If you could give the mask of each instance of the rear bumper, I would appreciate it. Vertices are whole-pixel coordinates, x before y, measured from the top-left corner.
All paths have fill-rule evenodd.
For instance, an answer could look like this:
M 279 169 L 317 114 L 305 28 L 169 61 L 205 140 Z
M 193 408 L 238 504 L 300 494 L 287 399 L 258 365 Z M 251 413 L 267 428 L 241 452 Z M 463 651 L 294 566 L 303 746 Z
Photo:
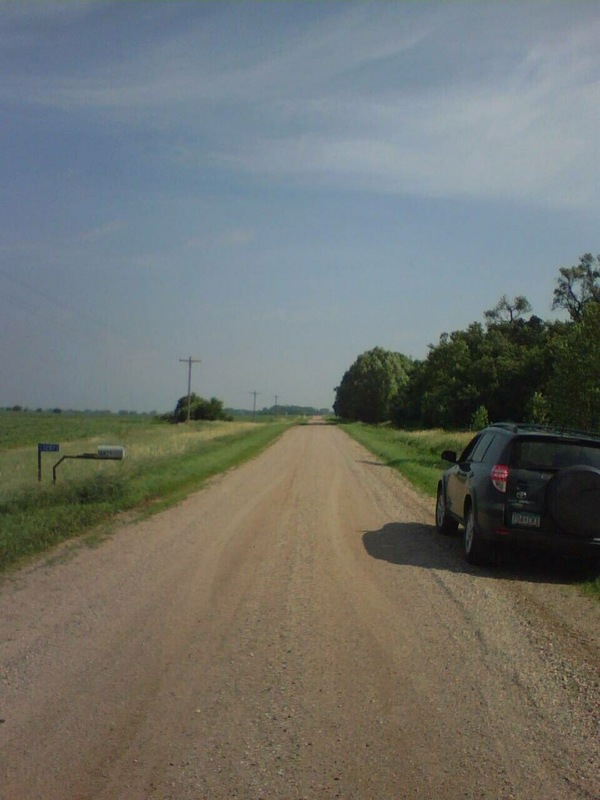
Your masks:
M 478 520 L 480 532 L 483 538 L 490 541 L 524 545 L 555 552 L 577 555 L 590 555 L 600 556 L 600 536 L 595 539 L 583 539 L 566 535 L 552 529 L 527 528 L 507 526 L 504 519 L 504 507 L 497 507 L 479 515 Z
M 497 539 L 504 538 L 510 543 L 523 545 L 560 553 L 576 555 L 589 555 L 600 557 L 600 539 L 593 540 L 581 539 L 552 532 L 536 531 L 525 530 L 512 528 L 508 530 L 508 534 L 502 537 L 496 534 Z

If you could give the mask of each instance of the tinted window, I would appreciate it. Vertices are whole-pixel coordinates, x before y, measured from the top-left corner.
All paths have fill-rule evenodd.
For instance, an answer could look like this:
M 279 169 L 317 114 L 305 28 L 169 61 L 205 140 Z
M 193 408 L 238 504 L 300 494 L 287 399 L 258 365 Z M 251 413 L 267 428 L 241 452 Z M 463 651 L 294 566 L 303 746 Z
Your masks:
M 462 453 L 459 457 L 458 460 L 459 463 L 470 460 L 471 455 L 481 435 L 479 434 L 471 440 Z
M 510 461 L 512 466 L 524 469 L 556 469 L 579 465 L 593 466 L 600 469 L 600 443 L 596 445 L 548 439 L 544 440 L 526 439 L 518 439 L 513 444 Z
M 484 460 L 486 452 L 487 452 L 494 437 L 494 433 L 485 433 L 478 440 L 475 447 L 472 452 L 470 457 L 470 461 L 475 462 L 480 462 Z

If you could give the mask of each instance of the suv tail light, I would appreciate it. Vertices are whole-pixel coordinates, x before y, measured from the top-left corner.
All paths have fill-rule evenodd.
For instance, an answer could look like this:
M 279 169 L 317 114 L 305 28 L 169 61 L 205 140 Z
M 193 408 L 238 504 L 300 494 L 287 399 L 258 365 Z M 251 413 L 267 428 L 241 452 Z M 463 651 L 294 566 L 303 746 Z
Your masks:
M 505 493 L 506 491 L 509 474 L 509 470 L 508 466 L 502 465 L 496 465 L 492 468 L 490 477 L 495 488 L 501 492 Z

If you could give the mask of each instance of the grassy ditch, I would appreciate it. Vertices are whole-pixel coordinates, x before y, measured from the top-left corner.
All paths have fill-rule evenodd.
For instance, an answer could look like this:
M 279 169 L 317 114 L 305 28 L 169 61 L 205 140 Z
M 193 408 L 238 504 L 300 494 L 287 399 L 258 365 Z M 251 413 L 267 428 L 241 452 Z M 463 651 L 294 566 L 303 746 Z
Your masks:
M 440 474 L 448 465 L 439 458 L 443 449 L 450 449 L 460 453 L 473 436 L 474 432 L 450 432 L 438 429 L 417 431 L 396 430 L 388 426 L 373 426 L 360 423 L 343 424 L 344 430 L 388 466 L 398 470 L 419 490 L 430 497 L 435 497 Z M 595 578 L 580 584 L 583 592 L 600 600 L 600 575 Z
M 440 473 L 447 465 L 439 458 L 443 449 L 452 449 L 460 453 L 474 434 L 470 432 L 447 432 L 439 429 L 418 431 L 404 431 L 385 426 L 373 426 L 360 423 L 344 424 L 344 430 L 376 456 L 385 464 L 398 470 L 414 485 L 425 494 L 435 497 Z
M 60 454 L 45 455 L 43 482 L 37 483 L 37 447 L 11 447 L 0 451 L 0 571 L 28 556 L 38 553 L 60 542 L 79 534 L 125 510 L 138 509 L 147 513 L 171 505 L 202 485 L 207 479 L 247 460 L 261 452 L 290 426 L 291 422 L 269 423 L 197 423 L 175 426 L 150 422 L 110 431 L 113 420 L 106 418 L 103 433 L 98 433 L 98 420 L 94 421 L 93 435 L 85 439 L 77 439 L 61 447 Z M 93 451 L 99 442 L 126 445 L 127 455 L 123 462 L 102 462 L 71 459 L 64 462 L 57 471 L 57 483 L 53 486 L 51 465 L 63 454 L 74 454 Z M 57 439 L 56 431 L 50 430 L 46 439 Z

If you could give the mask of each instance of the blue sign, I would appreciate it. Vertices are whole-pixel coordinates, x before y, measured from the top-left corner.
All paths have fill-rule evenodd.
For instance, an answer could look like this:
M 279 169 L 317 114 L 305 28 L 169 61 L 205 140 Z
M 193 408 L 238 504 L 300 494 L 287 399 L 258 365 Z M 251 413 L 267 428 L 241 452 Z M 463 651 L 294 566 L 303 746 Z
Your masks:
M 38 453 L 45 452 L 59 452 L 59 444 L 51 443 L 38 443 Z

